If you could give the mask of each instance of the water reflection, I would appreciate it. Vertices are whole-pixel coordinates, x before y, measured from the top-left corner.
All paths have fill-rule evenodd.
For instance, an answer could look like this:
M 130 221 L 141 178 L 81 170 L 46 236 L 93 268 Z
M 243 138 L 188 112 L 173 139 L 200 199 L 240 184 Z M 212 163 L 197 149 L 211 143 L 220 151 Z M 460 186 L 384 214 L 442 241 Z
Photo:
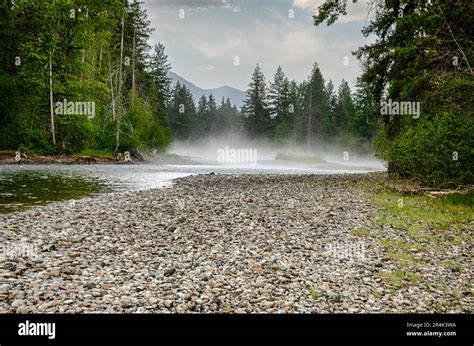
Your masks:
M 128 166 L 106 165 L 89 166 L 85 165 L 42 165 L 28 166 L 0 166 L 0 213 L 7 213 L 24 209 L 34 206 L 62 200 L 77 199 L 83 197 L 106 192 L 116 192 L 140 190 L 152 188 L 170 186 L 173 179 L 183 176 L 190 175 L 190 173 L 185 173 L 165 171 L 157 167 L 153 168 L 148 166 Z
M 0 213 L 6 213 L 22 209 L 29 206 L 39 205 L 51 202 L 79 198 L 97 193 L 105 192 L 112 190 L 97 179 L 87 179 L 83 177 L 70 174 L 52 173 L 47 173 L 40 171 L 25 170 L 23 171 L 0 173 Z
M 372 170 L 362 167 L 334 166 L 310 166 L 306 165 L 275 163 L 270 162 L 256 165 L 206 165 L 202 164 L 190 165 L 159 165 L 155 164 L 135 165 L 41 165 L 0 165 L 0 213 L 6 213 L 56 201 L 80 198 L 86 196 L 107 192 L 137 191 L 152 188 L 171 186 L 174 179 L 194 174 L 206 174 L 212 172 L 224 174 L 235 173 L 249 173 L 256 174 L 260 173 L 285 174 L 318 174 L 366 172 Z

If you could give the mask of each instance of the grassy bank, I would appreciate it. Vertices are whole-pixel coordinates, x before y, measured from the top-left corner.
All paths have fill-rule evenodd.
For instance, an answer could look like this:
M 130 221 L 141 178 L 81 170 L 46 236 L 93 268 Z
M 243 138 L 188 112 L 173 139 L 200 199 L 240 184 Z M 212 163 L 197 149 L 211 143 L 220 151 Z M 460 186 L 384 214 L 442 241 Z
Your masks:
M 105 163 L 115 163 L 113 152 L 104 150 L 87 149 L 73 154 L 49 154 L 33 151 L 21 152 L 20 164 L 82 164 Z M 16 151 L 4 150 L 0 152 L 0 164 L 16 164 L 17 162 L 15 158 Z M 135 157 L 132 161 L 137 161 Z
M 369 237 L 378 241 L 385 251 L 387 261 L 391 265 L 381 265 L 378 275 L 384 281 L 394 290 L 405 288 L 418 284 L 425 279 L 426 272 L 429 268 L 460 277 L 470 274 L 462 271 L 462 261 L 469 261 L 469 251 L 474 239 L 473 233 L 474 225 L 474 191 L 462 193 L 457 193 L 436 197 L 426 194 L 419 194 L 408 196 L 401 192 L 394 191 L 391 187 L 395 182 L 370 184 L 362 181 L 359 186 L 368 192 L 372 203 L 379 207 L 371 225 L 365 228 L 359 228 L 352 231 L 353 235 L 363 238 Z M 474 290 L 461 292 L 448 286 L 441 280 L 430 281 L 425 284 L 434 291 L 439 290 L 449 293 L 453 299 L 460 299 L 462 295 L 474 296 Z M 410 185 L 406 182 L 397 181 L 396 186 Z

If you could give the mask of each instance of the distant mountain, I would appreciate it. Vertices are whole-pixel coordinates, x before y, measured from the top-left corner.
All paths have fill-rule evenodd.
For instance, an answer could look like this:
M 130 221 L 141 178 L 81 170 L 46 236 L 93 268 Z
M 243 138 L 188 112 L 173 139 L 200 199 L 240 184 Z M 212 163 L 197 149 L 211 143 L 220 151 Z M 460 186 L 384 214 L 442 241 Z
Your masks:
M 199 99 L 202 95 L 206 95 L 207 97 L 212 93 L 216 100 L 216 103 L 220 104 L 223 96 L 225 99 L 229 98 L 232 104 L 237 106 L 239 110 L 243 103 L 245 96 L 244 92 L 235 88 L 228 86 L 223 86 L 218 88 L 212 89 L 203 89 L 198 87 L 192 83 L 188 81 L 182 77 L 170 71 L 167 76 L 172 79 L 172 88 L 176 85 L 178 81 L 186 86 L 190 91 L 193 96 L 194 100 L 197 105 Z

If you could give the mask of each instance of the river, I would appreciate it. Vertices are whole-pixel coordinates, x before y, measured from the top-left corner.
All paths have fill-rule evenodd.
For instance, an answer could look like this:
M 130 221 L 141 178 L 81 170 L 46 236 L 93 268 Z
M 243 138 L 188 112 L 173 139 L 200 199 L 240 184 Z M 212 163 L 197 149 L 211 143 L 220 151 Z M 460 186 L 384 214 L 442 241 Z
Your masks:
M 34 206 L 62 200 L 75 199 L 96 194 L 111 192 L 135 191 L 172 186 L 174 179 L 195 174 L 208 174 L 212 172 L 217 174 L 244 173 L 260 174 L 264 173 L 283 174 L 322 174 L 367 172 L 382 169 L 376 166 L 359 165 L 345 166 L 339 164 L 325 165 L 321 166 L 272 161 L 267 161 L 252 165 L 183 164 L 153 164 L 119 165 L 109 164 L 87 165 L 0 165 L 0 213 L 7 213 L 24 209 Z

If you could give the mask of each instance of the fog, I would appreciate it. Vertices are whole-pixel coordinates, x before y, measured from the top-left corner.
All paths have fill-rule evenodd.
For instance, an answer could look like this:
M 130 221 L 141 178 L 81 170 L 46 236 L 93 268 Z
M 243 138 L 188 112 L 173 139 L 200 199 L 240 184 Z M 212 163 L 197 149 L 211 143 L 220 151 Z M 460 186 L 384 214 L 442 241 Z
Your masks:
M 378 159 L 372 154 L 361 155 L 356 153 L 348 147 L 339 147 L 322 143 L 312 145 L 310 149 L 305 145 L 293 143 L 279 143 L 274 141 L 250 139 L 235 133 L 228 133 L 221 136 L 208 137 L 194 141 L 174 141 L 168 149 L 167 153 L 184 157 L 201 164 L 234 165 L 244 166 L 249 165 L 268 166 L 280 165 L 287 166 L 312 166 L 316 167 L 329 166 L 359 167 L 377 171 L 386 169 L 384 161 Z

